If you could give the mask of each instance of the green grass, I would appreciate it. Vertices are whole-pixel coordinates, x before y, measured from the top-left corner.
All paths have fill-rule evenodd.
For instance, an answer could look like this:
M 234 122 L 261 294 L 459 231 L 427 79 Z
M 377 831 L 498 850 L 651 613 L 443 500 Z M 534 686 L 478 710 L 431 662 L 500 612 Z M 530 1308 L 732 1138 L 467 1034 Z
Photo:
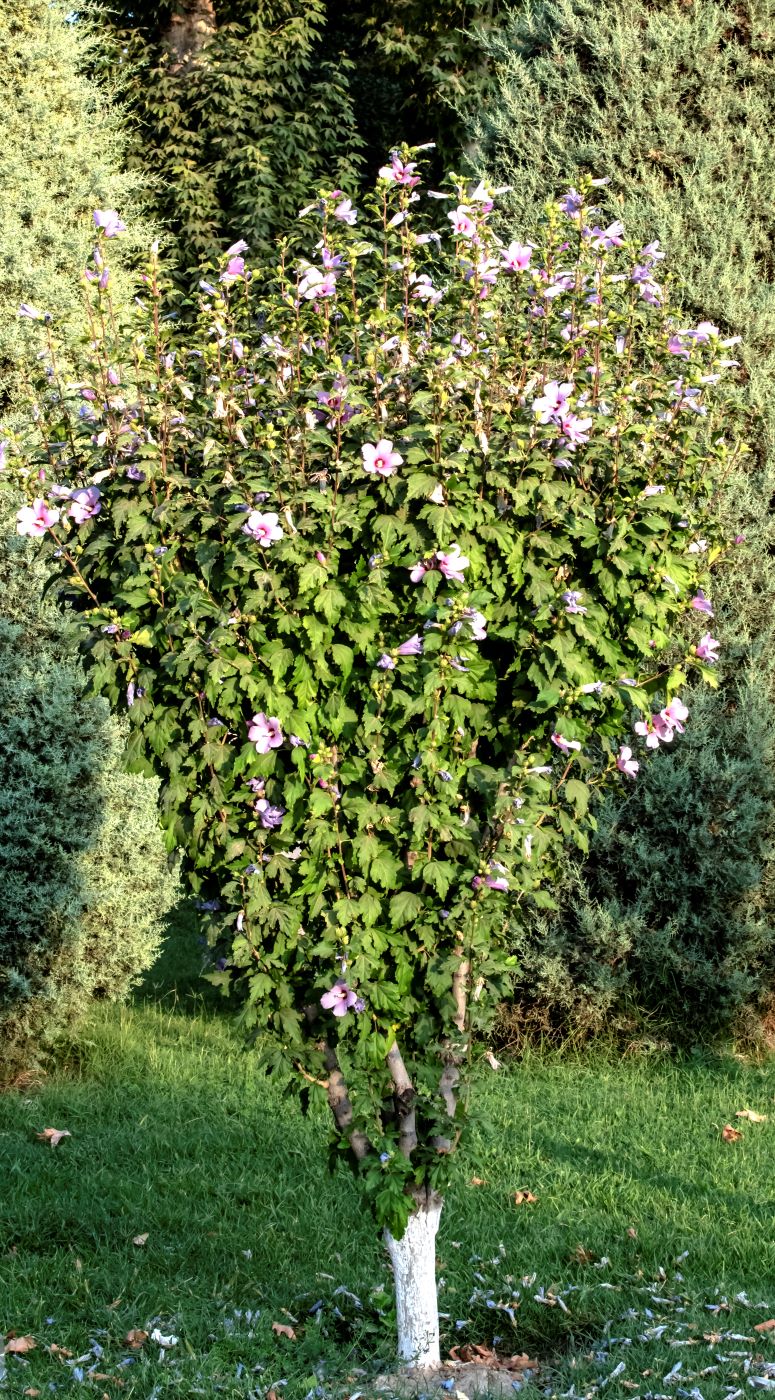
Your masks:
M 391 1357 L 387 1262 L 350 1174 L 325 1171 L 325 1117 L 302 1118 L 295 1102 L 261 1077 L 226 1016 L 196 993 L 196 970 L 174 939 L 156 982 L 133 1007 L 95 1015 L 64 1071 L 33 1092 L 0 1095 L 0 1330 L 33 1335 L 39 1343 L 26 1365 L 9 1356 L 5 1395 L 21 1396 L 27 1388 L 144 1397 L 175 1395 L 263 1396 L 270 1385 L 294 1400 L 322 1384 L 325 1393 L 368 1392 L 368 1376 Z M 746 1383 L 747 1357 L 775 1355 L 770 1336 L 753 1333 L 754 1323 L 775 1315 L 775 1184 L 775 1064 L 534 1056 L 507 1070 L 481 1076 L 481 1105 L 492 1126 L 478 1130 L 445 1207 L 438 1250 L 447 1343 L 468 1339 L 531 1352 L 544 1362 L 539 1387 L 588 1396 L 621 1358 L 627 1369 L 606 1387 L 612 1397 L 700 1392 L 708 1400 Z M 180 1339 L 163 1360 L 150 1342 L 129 1366 L 125 1333 L 152 1324 Z M 44 1351 L 52 1341 L 82 1357 L 95 1342 L 105 1351 L 97 1369 L 124 1382 L 89 1380 L 94 1354 L 78 1370 Z M 722 1143 L 720 1128 L 745 1106 L 774 1116 L 771 1122 L 744 1125 L 742 1142 Z M 606 1329 L 633 1339 L 661 1317 L 668 1330 L 655 1341 L 605 1346 Z M 747 1336 L 751 1341 L 676 1347 L 711 1329 Z M 49 1125 L 73 1134 L 53 1150 L 34 1135 Z M 296 1341 L 273 1335 L 270 1324 L 292 1320 Z M 511 1193 L 529 1186 L 539 1201 L 516 1207 Z M 521 1295 L 513 1320 L 491 1304 L 510 1302 L 513 1289 Z M 713 1315 L 705 1305 L 727 1295 L 732 1310 Z M 684 1363 L 677 1387 L 662 1380 L 678 1359 Z M 561 1294 L 564 1305 L 535 1300 L 541 1288 Z M 683 1380 L 710 1364 L 719 1368 L 706 1378 Z M 760 1309 L 733 1300 L 742 1289 Z M 147 1245 L 133 1246 L 133 1236 L 148 1232 Z

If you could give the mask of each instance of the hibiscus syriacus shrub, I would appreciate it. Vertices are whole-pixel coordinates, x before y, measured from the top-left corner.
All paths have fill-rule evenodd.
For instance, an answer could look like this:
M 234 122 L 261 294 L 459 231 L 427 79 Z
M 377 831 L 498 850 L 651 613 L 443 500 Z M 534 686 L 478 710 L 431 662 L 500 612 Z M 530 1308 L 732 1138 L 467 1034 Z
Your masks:
M 715 327 L 682 328 L 671 317 L 659 280 L 660 248 L 631 246 L 620 223 L 600 228 L 591 180 L 548 208 L 538 240 L 502 246 L 488 226 L 494 193 L 457 182 L 422 197 L 416 151 L 403 150 L 380 173 L 375 193 L 358 210 L 338 191 L 324 193 L 303 214 L 310 228 L 309 259 L 251 271 L 237 242 L 202 291 L 197 325 L 177 339 L 154 254 L 130 325 L 111 306 L 105 222 L 89 277 L 89 323 L 78 379 L 62 374 L 50 325 L 29 439 L 17 445 L 16 473 L 29 494 L 18 529 L 38 537 L 83 617 L 94 684 L 131 717 L 131 761 L 163 779 L 163 819 L 171 846 L 180 846 L 222 965 L 216 979 L 245 986 L 245 1022 L 260 1033 L 268 1062 L 286 1065 L 304 1091 L 328 1096 L 337 1146 L 352 1159 L 387 1237 L 396 1273 L 401 1353 L 408 1359 L 439 1359 L 432 1243 L 451 1156 L 464 1131 L 473 1048 L 510 983 L 510 930 L 524 900 L 543 901 L 564 841 L 586 848 L 591 783 L 632 783 L 648 750 L 672 740 L 689 718 L 679 694 L 689 668 L 712 679 L 716 648 L 707 626 L 706 569 L 719 554 L 713 492 L 738 455 L 733 365 Z

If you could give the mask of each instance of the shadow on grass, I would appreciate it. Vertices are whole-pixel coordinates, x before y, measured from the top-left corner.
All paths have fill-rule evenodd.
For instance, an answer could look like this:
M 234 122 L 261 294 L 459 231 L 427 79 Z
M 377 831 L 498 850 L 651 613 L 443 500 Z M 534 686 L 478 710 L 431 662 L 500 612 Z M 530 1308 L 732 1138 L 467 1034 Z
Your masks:
M 211 954 L 201 930 L 192 900 L 184 900 L 179 903 L 169 916 L 162 950 L 158 959 L 145 974 L 133 997 L 134 1004 L 152 1004 L 166 1011 L 172 1011 L 182 1015 L 221 1015 L 232 1018 L 237 1008 L 235 997 L 225 996 L 206 980 L 205 973 L 212 968 Z

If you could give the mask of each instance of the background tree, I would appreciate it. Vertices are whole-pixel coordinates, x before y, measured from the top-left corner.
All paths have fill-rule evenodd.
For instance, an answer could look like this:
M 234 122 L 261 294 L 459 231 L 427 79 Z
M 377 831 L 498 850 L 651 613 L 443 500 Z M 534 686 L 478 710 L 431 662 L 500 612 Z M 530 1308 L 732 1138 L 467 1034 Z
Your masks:
M 700 702 L 705 742 L 684 745 L 662 765 L 654 765 L 624 810 L 607 801 L 585 870 L 569 873 L 562 915 L 518 932 L 526 972 L 518 992 L 521 1010 L 542 1025 L 609 1025 L 615 1009 L 629 1027 L 644 1014 L 669 1035 L 681 1037 L 731 1022 L 745 1001 L 762 1006 L 771 987 L 775 928 L 771 837 L 775 827 L 771 760 L 775 722 L 771 621 L 775 428 L 772 387 L 775 370 L 775 293 L 772 252 L 775 230 L 775 5 L 769 0 L 725 3 L 623 0 L 602 7 L 589 0 L 547 0 L 514 8 L 508 21 L 483 41 L 495 74 L 495 96 L 473 119 L 480 168 L 512 188 L 504 198 L 503 227 L 525 223 L 561 180 L 573 181 L 581 169 L 609 179 L 608 207 L 643 237 L 657 235 L 669 255 L 673 290 L 689 319 L 701 313 L 743 333 L 739 353 L 748 373 L 757 455 L 753 470 L 730 479 L 725 506 L 728 536 L 745 536 L 730 566 L 714 585 L 715 625 L 729 663 L 722 688 Z M 677 918 L 676 882 L 647 875 L 674 864 L 697 875 Z M 681 812 L 693 810 L 699 791 L 712 815 L 703 827 L 681 820 Z M 683 1012 L 687 1000 L 698 1009 L 689 1022 Z M 625 867 L 643 872 L 643 879 L 627 876 Z
M 408 133 L 413 141 L 438 143 L 437 169 L 457 158 L 464 129 L 453 102 L 487 81 L 482 46 L 468 31 L 472 22 L 487 27 L 501 5 L 494 0 L 448 0 L 430 7 L 419 0 L 360 1 L 343 7 L 328 0 L 195 0 L 186 4 L 123 0 L 98 16 L 108 40 L 97 62 L 109 73 L 118 65 L 125 73 L 125 92 L 134 129 L 133 166 L 156 178 L 157 208 L 176 243 L 181 281 L 194 283 L 202 264 L 240 236 L 247 240 L 255 256 L 266 256 L 279 236 L 296 236 L 296 214 L 324 177 L 356 194 L 359 174 L 371 180 L 385 152 Z
M 155 785 L 121 772 L 125 733 L 98 699 L 90 698 L 72 623 L 64 631 L 53 594 L 43 597 L 49 578 L 44 565 L 16 536 L 13 513 L 4 499 L 0 522 L 0 881 L 0 1058 L 5 1076 L 39 1063 L 85 1010 L 91 996 L 123 997 L 156 955 L 164 916 L 176 894 L 157 821 Z M 41 0 L 21 0 L 0 12 L 0 57 L 7 91 L 0 109 L 0 177 L 6 196 L 0 207 L 0 410 L 6 435 L 19 420 L 19 398 L 38 348 L 30 334 L 31 320 L 19 316 L 19 303 L 40 301 L 55 317 L 65 356 L 82 329 L 81 265 L 97 234 L 91 214 L 95 206 L 117 204 L 133 221 L 112 273 L 119 305 L 133 285 L 127 273 L 134 248 L 151 235 L 142 218 L 140 177 L 121 173 L 125 137 L 105 90 L 87 75 L 95 49 L 88 28 L 68 21 L 68 10 Z

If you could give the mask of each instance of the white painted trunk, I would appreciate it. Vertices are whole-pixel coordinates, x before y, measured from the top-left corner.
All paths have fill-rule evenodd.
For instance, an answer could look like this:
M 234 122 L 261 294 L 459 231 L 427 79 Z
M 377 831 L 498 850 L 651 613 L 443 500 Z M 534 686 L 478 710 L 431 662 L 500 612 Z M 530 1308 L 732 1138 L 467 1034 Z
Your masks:
M 423 1203 L 411 1214 L 404 1235 L 397 1241 L 386 1228 L 385 1240 L 393 1268 L 396 1301 L 399 1361 L 414 1367 L 431 1368 L 440 1366 L 439 1325 L 435 1264 L 436 1260 L 435 1243 L 443 1201 L 440 1197 L 434 1197 L 429 1204 Z

